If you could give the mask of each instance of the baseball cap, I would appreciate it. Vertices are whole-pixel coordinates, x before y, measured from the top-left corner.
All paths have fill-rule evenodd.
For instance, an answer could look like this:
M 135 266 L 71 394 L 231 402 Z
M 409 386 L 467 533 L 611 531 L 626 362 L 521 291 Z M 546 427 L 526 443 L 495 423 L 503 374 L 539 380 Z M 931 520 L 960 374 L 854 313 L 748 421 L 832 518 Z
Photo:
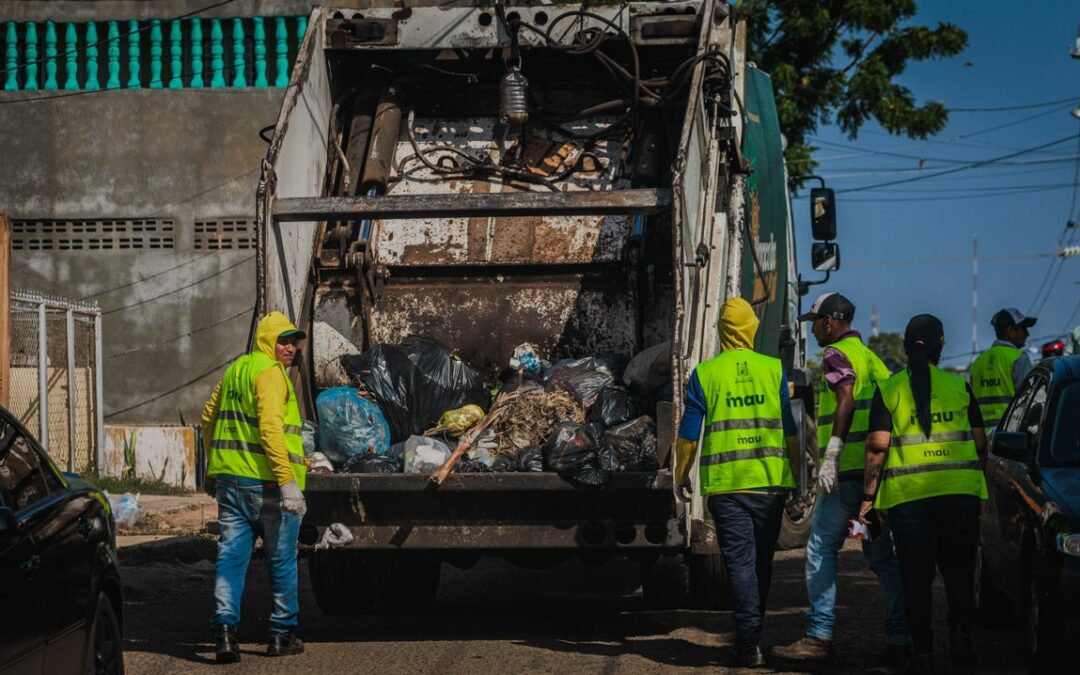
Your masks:
M 283 339 L 289 338 L 294 336 L 301 340 L 306 338 L 306 333 L 299 329 L 290 329 L 292 330 L 287 330 L 279 334 L 277 340 L 279 341 Z
M 835 292 L 821 294 L 812 304 L 809 311 L 798 316 L 798 321 L 806 321 L 825 316 L 844 321 L 853 321 L 855 310 L 854 304 L 844 296 Z
M 1017 326 L 1029 328 L 1035 325 L 1038 320 L 1034 317 L 1028 317 L 1012 306 L 1001 310 L 994 314 L 991 320 L 991 325 L 997 329 L 1003 329 L 1012 326 Z

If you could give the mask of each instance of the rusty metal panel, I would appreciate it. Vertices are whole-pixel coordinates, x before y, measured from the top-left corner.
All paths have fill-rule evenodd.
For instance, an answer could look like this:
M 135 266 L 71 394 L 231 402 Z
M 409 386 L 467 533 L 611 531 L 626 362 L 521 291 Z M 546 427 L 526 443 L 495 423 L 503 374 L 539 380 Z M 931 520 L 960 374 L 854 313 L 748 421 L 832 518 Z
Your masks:
M 371 343 L 395 343 L 413 333 L 433 337 L 458 350 L 462 358 L 490 376 L 499 374 L 516 345 L 524 342 L 532 342 L 548 360 L 608 351 L 630 356 L 636 349 L 637 305 L 633 289 L 627 289 L 615 278 L 614 285 L 596 278 L 584 278 L 579 275 L 541 277 L 442 278 L 392 279 L 382 290 L 372 310 Z
M 133 475 L 139 478 L 162 481 L 168 484 L 196 490 L 196 428 L 190 426 L 106 425 L 102 473 L 111 476 Z
M 377 222 L 373 239 L 378 262 L 389 265 L 495 264 L 612 262 L 619 260 L 632 229 L 632 216 L 551 216 L 422 218 Z M 422 152 L 440 146 L 449 146 L 477 157 L 486 157 L 498 165 L 507 148 L 500 139 L 494 117 L 455 119 L 416 119 L 415 126 L 416 144 Z M 495 193 L 518 192 L 517 188 L 499 182 L 465 179 L 442 180 L 413 158 L 416 154 L 403 127 L 395 156 L 395 165 L 405 167 L 405 178 L 392 186 L 391 195 Z M 613 178 L 621 173 L 617 143 L 600 139 L 590 150 L 600 165 L 596 171 L 573 174 L 559 185 L 565 191 L 608 191 L 629 188 L 628 181 Z M 573 124 L 574 131 L 591 132 L 606 128 L 613 118 L 594 118 Z M 546 130 L 537 130 L 534 138 L 559 146 Z
M 672 519 L 653 525 L 659 536 L 646 537 L 646 524 L 608 521 L 572 522 L 547 522 L 541 525 L 512 524 L 504 525 L 486 523 L 453 525 L 435 524 L 413 524 L 358 526 L 349 527 L 354 539 L 344 548 L 368 550 L 376 549 L 391 550 L 488 550 L 539 549 L 605 549 L 609 550 L 683 548 L 686 542 L 679 529 L 679 522 Z M 325 526 L 319 526 L 317 536 L 322 537 Z
M 316 385 L 320 389 L 349 384 L 349 378 L 340 363 L 341 354 L 357 353 L 362 350 L 363 341 L 361 319 L 354 311 L 355 303 L 344 288 L 320 286 L 316 291 L 313 310 L 312 333 L 310 337 L 311 353 Z

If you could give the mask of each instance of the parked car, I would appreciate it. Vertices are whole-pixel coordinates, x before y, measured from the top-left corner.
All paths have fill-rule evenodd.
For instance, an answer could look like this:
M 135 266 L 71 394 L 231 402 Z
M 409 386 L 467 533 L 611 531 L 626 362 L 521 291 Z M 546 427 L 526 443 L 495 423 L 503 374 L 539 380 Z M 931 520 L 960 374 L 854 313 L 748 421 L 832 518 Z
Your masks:
M 1028 651 L 1037 662 L 1046 662 L 1063 646 L 1067 622 L 1073 619 L 1080 599 L 1080 355 L 1044 360 L 1030 371 L 993 434 L 987 467 L 988 499 L 983 505 L 976 583 L 980 618 L 990 621 L 1006 616 L 1011 609 L 1019 610 L 1024 620 Z
M 60 473 L 37 442 L 8 411 L 0 407 L 0 674 L 86 673 L 122 675 L 122 591 L 115 544 L 115 527 L 108 499 L 103 492 L 73 474 Z

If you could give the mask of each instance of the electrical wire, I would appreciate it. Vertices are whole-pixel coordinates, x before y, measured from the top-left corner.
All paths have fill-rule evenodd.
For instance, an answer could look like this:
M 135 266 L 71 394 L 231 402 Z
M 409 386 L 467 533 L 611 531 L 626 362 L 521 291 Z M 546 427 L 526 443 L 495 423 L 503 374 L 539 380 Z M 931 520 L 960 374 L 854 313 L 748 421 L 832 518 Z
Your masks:
M 969 113 L 994 112 L 1000 112 L 1038 108 L 1068 102 L 1075 103 L 1078 99 L 1074 96 L 1068 98 L 1023 105 L 1000 107 L 989 107 L 979 108 L 975 107 L 965 108 L 948 108 L 948 112 Z
M 184 262 L 151 275 L 141 278 L 125 284 L 84 296 L 80 300 L 85 301 L 94 298 L 141 283 L 166 274 L 186 266 L 194 264 L 215 254 L 208 253 L 196 258 Z
M 232 357 L 227 360 L 213 367 L 209 370 L 180 385 L 162 393 L 120 410 L 114 411 L 105 416 L 107 420 L 166 397 L 184 389 L 196 383 L 217 372 L 231 363 L 237 357 Z
M 102 312 L 102 316 L 104 316 L 152 302 L 193 287 L 203 283 L 241 265 L 253 260 L 256 256 L 250 256 L 221 269 L 216 272 L 185 285 L 171 290 L 167 292 L 126 305 L 110 309 Z
M 1064 257 L 1051 260 L 1029 309 L 1029 315 L 1035 315 L 1043 308 L 1048 300 L 1059 276 L 1064 263 Z M 1061 250 L 1064 245 L 1072 243 L 1073 237 L 1069 231 L 1073 224 L 1073 215 L 1075 211 L 1078 193 L 1078 187 L 1074 184 L 1070 208 L 1066 224 L 1059 235 L 1057 242 L 1057 250 Z M 1074 183 L 1080 182 L 1080 135 L 1078 135 L 1077 151 L 1074 161 Z M 1050 281 L 1049 287 L 1046 286 L 1049 279 Z M 1045 287 L 1046 293 L 1042 295 Z M 1040 295 L 1043 299 L 1039 302 Z M 1068 234 L 1068 242 L 1065 241 Z
M 46 63 L 50 58 L 58 60 L 82 53 L 90 48 L 106 45 L 114 40 L 118 42 L 127 37 L 150 30 L 154 25 L 147 22 L 145 26 L 120 34 L 115 38 L 98 39 L 95 43 L 69 50 L 52 57 L 44 56 L 34 61 L 30 61 L 0 70 L 0 75 L 25 68 L 31 65 L 40 65 Z M 167 19 L 161 19 L 162 23 L 167 23 L 193 17 L 199 14 L 230 4 L 236 0 L 220 0 L 222 1 Z
M 106 360 L 150 349 L 159 345 L 165 344 L 195 335 L 228 322 L 239 317 L 249 315 L 255 309 L 254 306 L 250 306 L 237 313 L 183 334 L 162 340 L 157 340 L 151 345 L 145 345 L 109 354 L 103 356 L 103 360 Z

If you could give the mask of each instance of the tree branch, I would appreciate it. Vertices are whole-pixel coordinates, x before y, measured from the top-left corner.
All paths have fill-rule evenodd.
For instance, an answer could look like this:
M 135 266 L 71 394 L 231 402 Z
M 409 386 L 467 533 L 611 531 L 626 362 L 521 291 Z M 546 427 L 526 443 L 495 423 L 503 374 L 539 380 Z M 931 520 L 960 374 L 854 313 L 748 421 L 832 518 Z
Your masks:
M 850 63 L 840 70 L 840 74 L 844 75 L 861 61 L 869 45 L 881 35 L 878 31 L 869 36 L 862 44 Z

